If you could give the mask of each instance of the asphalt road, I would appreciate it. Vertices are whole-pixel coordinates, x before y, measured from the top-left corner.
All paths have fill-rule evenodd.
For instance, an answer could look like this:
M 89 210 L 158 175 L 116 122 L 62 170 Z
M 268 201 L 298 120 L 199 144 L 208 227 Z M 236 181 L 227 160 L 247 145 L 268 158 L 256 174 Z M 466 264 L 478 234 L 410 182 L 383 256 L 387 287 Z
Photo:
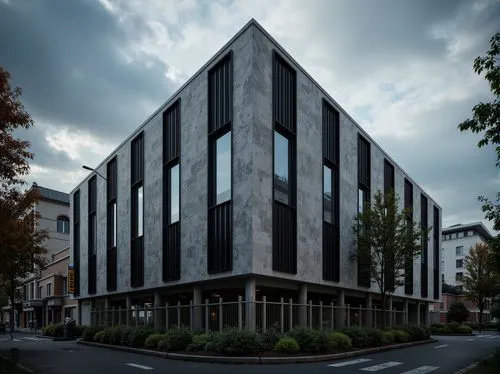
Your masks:
M 145 372 L 195 374 L 204 373 L 237 374 L 294 374 L 305 373 L 312 374 L 341 373 L 345 374 L 377 372 L 384 374 L 419 374 L 430 373 L 451 374 L 492 353 L 500 347 L 500 336 L 493 332 L 487 332 L 473 337 L 437 337 L 439 342 L 431 344 L 361 356 L 345 360 L 308 364 L 278 365 L 240 365 L 195 363 L 171 360 L 167 359 L 80 345 L 75 342 L 55 342 L 24 334 L 15 334 L 15 341 L 10 341 L 9 335 L 0 335 L 0 353 L 8 355 L 11 347 L 16 347 L 20 350 L 22 363 L 33 369 L 39 374 L 101 374 L 141 374 Z

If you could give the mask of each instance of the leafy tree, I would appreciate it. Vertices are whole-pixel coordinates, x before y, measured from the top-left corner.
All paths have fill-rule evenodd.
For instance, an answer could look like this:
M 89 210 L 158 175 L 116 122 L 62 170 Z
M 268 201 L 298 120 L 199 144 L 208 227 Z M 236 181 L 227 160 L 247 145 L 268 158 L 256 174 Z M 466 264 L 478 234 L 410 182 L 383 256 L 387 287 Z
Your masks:
M 404 274 L 405 263 L 410 259 L 411 261 L 420 254 L 422 247 L 422 240 L 428 238 L 428 230 L 421 229 L 417 223 L 410 222 L 407 218 L 410 213 L 408 208 L 398 212 L 399 196 L 392 191 L 386 194 L 377 191 L 374 198 L 373 205 L 367 204 L 355 219 L 355 223 L 353 227 L 355 239 L 357 246 L 357 251 L 352 254 L 352 258 L 365 264 L 371 281 L 377 284 L 380 294 L 384 315 L 386 315 L 388 297 L 399 287 L 405 285 Z M 385 318 L 381 321 L 385 326 Z
M 461 323 L 467 320 L 469 315 L 469 312 L 466 306 L 461 302 L 453 302 L 449 307 L 447 314 L 447 322 L 454 322 Z
M 493 253 L 487 245 L 482 243 L 477 243 L 470 251 L 466 259 L 465 267 L 467 272 L 464 276 L 463 282 L 467 297 L 476 304 L 479 310 L 479 323 L 482 327 L 482 315 L 487 301 L 495 295 L 497 288 L 498 277 L 494 262 L 492 261 Z
M 442 286 L 442 293 L 446 293 L 454 295 L 460 295 L 464 293 L 458 288 L 458 287 L 450 285 L 446 283 L 443 283 Z
M 500 31 L 490 39 L 490 47 L 484 56 L 478 56 L 474 61 L 473 69 L 480 76 L 484 71 L 484 78 L 488 81 L 492 95 L 492 101 L 488 103 L 481 102 L 473 107 L 473 115 L 472 119 L 468 119 L 458 125 L 459 131 L 470 131 L 474 133 L 482 134 L 482 138 L 478 143 L 479 148 L 490 144 L 496 146 L 497 161 L 495 166 L 500 167 L 500 68 L 499 64 L 500 44 Z M 496 202 L 482 196 L 477 197 L 483 203 L 482 208 L 486 219 L 492 222 L 494 230 L 500 231 L 500 191 L 496 196 Z M 497 267 L 500 271 L 500 238 L 496 237 L 490 245 L 496 254 Z

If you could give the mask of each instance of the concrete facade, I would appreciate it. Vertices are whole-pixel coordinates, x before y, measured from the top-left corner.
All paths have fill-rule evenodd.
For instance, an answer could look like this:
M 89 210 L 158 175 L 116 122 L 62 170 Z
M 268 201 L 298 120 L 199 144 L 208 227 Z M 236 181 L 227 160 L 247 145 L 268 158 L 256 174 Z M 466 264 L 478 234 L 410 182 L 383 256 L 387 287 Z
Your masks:
M 357 286 L 357 264 L 349 259 L 353 246 L 353 218 L 357 211 L 357 135 L 361 133 L 371 144 L 371 194 L 383 189 L 385 157 L 395 166 L 395 191 L 403 198 L 404 177 L 412 181 L 414 194 L 414 221 L 420 221 L 420 193 L 428 197 L 428 223 L 432 226 L 434 205 L 438 208 L 441 221 L 441 209 L 366 133 L 253 19 L 160 108 L 95 169 L 106 176 L 106 163 L 116 155 L 118 166 L 117 222 L 118 289 L 110 294 L 106 290 L 106 184 L 103 178 L 97 177 L 97 292 L 91 295 L 87 293 L 88 235 L 88 177 L 79 184 L 72 193 L 71 204 L 76 190 L 80 191 L 80 300 L 86 304 L 109 296 L 118 297 L 132 293 L 165 293 L 177 290 L 192 290 L 192 286 L 231 287 L 231 279 L 245 279 L 243 289 L 255 289 L 255 278 L 258 285 L 297 289 L 304 284 L 309 284 L 309 291 L 337 294 L 343 290 L 365 297 L 366 292 L 376 292 L 375 284 L 369 289 Z M 207 207 L 208 185 L 207 98 L 208 82 L 206 72 L 231 50 L 233 62 L 232 179 L 233 229 L 233 266 L 230 272 L 211 274 L 207 273 Z M 272 270 L 273 140 L 272 103 L 272 57 L 275 49 L 297 72 L 297 274 L 288 274 Z M 162 281 L 162 123 L 162 113 L 180 97 L 181 101 L 181 197 L 180 201 L 181 223 L 181 280 L 166 283 Z M 340 114 L 340 283 L 322 280 L 322 226 L 323 222 L 322 191 L 323 187 L 322 132 L 322 102 L 325 98 Z M 145 144 L 144 179 L 144 287 L 130 287 L 130 170 L 131 142 L 142 130 Z M 420 260 L 414 260 L 414 295 L 404 295 L 404 289 L 398 289 L 394 296 L 420 301 Z M 428 301 L 433 300 L 433 242 L 431 233 L 428 245 L 429 282 Z M 255 295 L 247 295 L 247 301 Z

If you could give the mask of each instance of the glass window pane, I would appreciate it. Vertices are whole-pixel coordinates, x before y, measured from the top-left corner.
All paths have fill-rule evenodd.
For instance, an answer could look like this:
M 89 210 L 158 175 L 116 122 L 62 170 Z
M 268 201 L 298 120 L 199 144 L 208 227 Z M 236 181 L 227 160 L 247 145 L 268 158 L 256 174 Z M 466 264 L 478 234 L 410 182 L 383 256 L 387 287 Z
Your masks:
M 275 131 L 274 170 L 274 179 L 275 199 L 289 205 L 289 143 L 288 139 L 279 133 Z
M 92 241 L 91 246 L 92 250 L 91 252 L 94 256 L 96 253 L 97 233 L 97 225 L 96 214 L 92 214 L 91 219 L 92 230 L 91 235 L 92 235 L 91 238 Z
M 361 189 L 359 189 L 358 192 L 358 212 L 361 213 L 364 211 L 364 205 L 365 195 L 365 191 Z
M 143 235 L 143 186 L 140 186 L 137 190 L 137 236 L 140 236 L 139 237 Z
M 113 204 L 112 210 L 112 217 L 113 215 L 112 221 L 113 219 L 112 226 L 112 247 L 116 247 L 117 245 L 117 206 L 115 201 Z
M 324 165 L 324 175 L 323 192 L 324 214 L 324 221 L 332 223 L 332 170 L 328 167 Z
M 216 140 L 216 204 L 222 203 L 231 199 L 231 131 Z
M 179 196 L 180 198 L 179 191 L 180 184 L 179 181 L 179 165 L 176 165 L 170 169 L 170 194 L 171 192 L 170 201 L 170 223 L 174 223 L 179 221 Z

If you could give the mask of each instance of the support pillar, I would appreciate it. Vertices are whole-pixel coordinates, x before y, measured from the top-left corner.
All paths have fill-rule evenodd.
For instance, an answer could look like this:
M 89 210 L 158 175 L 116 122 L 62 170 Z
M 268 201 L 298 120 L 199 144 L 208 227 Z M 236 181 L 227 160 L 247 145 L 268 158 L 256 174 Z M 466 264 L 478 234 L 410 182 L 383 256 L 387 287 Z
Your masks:
M 366 296 L 366 318 L 365 322 L 368 327 L 373 327 L 372 318 L 372 296 L 369 292 Z
M 165 313 L 163 307 L 164 309 L 164 300 L 163 296 L 159 291 L 155 291 L 154 296 L 154 326 L 157 331 L 165 327 Z
M 345 302 L 345 294 L 344 290 L 340 290 L 338 294 L 337 309 L 336 313 L 337 315 L 336 327 L 337 329 L 341 329 L 345 327 L 346 312 L 345 307 L 346 307 Z
M 132 300 L 130 295 L 127 295 L 126 298 L 126 316 L 125 320 L 126 322 L 126 326 L 131 326 L 133 325 L 132 320 L 132 309 L 131 311 L 132 305 Z
M 307 326 L 307 286 L 308 285 L 304 284 L 300 286 L 299 291 L 299 325 L 302 326 Z
M 429 327 L 430 325 L 430 316 L 429 303 L 425 302 L 427 303 L 424 303 L 424 325 L 425 327 Z
M 405 299 L 404 302 L 404 325 L 409 325 L 409 303 L 407 299 Z
M 417 301 L 417 326 L 420 326 L 421 324 L 421 302 L 419 301 Z
M 110 302 L 109 297 L 105 297 L 104 302 L 104 325 L 106 326 L 110 326 L 109 322 L 110 323 L 111 322 L 109 317 L 110 315 Z
M 245 286 L 245 291 L 246 323 L 246 327 L 250 330 L 255 330 L 256 326 L 255 302 L 256 300 L 256 283 L 255 279 L 251 278 L 246 281 Z
M 387 306 L 387 313 L 389 313 L 384 316 L 387 322 L 387 318 L 389 321 L 388 326 L 391 327 L 393 327 L 394 317 L 393 304 L 393 300 L 392 296 L 389 296 L 387 300 L 388 305 Z
M 202 328 L 202 294 L 201 289 L 200 287 L 195 285 L 193 289 L 193 322 L 194 326 L 193 326 L 195 330 L 198 330 Z

